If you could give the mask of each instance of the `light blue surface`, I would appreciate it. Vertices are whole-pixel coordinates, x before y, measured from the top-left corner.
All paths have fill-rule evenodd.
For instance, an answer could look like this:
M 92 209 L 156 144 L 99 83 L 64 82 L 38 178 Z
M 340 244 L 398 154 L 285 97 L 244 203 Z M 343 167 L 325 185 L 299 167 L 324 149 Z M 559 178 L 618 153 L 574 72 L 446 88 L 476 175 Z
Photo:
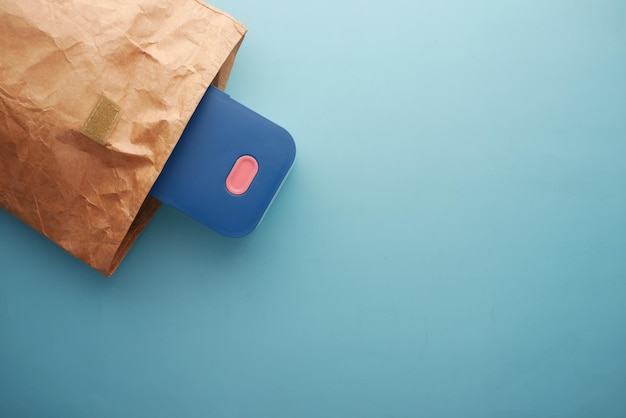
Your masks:
M 223 238 L 174 210 L 163 208 L 139 239 L 114 277 L 107 281 L 4 212 L 0 212 L 0 417 L 625 417 L 626 408 L 626 2 L 620 0 L 556 1 L 476 1 L 304 2 L 220 0 L 213 3 L 243 21 L 249 29 L 227 90 L 233 97 L 287 128 L 297 141 L 299 154 L 294 170 L 260 228 L 242 241 Z

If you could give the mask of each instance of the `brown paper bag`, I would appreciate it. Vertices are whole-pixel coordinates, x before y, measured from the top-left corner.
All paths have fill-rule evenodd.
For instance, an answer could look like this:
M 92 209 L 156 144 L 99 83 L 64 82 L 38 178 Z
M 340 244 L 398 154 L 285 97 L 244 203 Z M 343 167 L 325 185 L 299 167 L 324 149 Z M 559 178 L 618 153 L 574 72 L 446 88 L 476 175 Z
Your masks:
M 224 88 L 238 48 L 246 29 L 231 17 L 198 0 L 1 0 L 0 5 L 0 206 L 21 219 L 74 255 L 106 275 L 111 275 L 160 204 L 147 195 L 210 82 Z

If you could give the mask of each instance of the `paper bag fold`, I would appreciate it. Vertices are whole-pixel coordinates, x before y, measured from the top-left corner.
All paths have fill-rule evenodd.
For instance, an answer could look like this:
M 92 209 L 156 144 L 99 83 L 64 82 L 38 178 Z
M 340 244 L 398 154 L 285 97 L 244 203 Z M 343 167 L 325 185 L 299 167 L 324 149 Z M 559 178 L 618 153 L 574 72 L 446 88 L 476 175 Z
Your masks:
M 212 82 L 223 88 L 229 76 L 237 50 L 245 34 L 245 28 L 231 17 L 198 0 L 3 0 L 0 4 L 0 206 L 24 221 L 77 257 L 110 276 L 159 205 L 148 194 L 205 91 Z M 104 97 L 116 106 L 96 109 Z

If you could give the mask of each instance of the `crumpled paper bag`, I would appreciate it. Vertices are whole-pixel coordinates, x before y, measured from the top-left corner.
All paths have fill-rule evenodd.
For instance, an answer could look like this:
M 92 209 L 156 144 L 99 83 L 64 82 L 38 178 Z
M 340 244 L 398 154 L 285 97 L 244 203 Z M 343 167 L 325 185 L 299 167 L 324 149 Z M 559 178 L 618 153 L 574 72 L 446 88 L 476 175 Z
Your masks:
M 210 83 L 223 88 L 229 76 L 237 50 L 245 34 L 245 28 L 230 16 L 198 0 L 1 0 L 0 5 L 0 206 L 24 221 L 72 254 L 106 275 L 111 275 L 160 204 L 147 195 Z

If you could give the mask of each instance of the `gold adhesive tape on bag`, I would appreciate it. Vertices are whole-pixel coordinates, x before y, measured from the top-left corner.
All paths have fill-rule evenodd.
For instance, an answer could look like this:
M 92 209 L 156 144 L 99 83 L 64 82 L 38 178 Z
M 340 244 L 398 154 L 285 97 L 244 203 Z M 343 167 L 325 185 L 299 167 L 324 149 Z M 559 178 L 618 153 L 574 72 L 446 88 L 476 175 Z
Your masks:
M 98 143 L 104 145 L 120 115 L 121 109 L 117 104 L 113 102 L 105 96 L 101 96 L 101 97 L 93 111 L 87 120 L 81 131 L 86 136 Z

